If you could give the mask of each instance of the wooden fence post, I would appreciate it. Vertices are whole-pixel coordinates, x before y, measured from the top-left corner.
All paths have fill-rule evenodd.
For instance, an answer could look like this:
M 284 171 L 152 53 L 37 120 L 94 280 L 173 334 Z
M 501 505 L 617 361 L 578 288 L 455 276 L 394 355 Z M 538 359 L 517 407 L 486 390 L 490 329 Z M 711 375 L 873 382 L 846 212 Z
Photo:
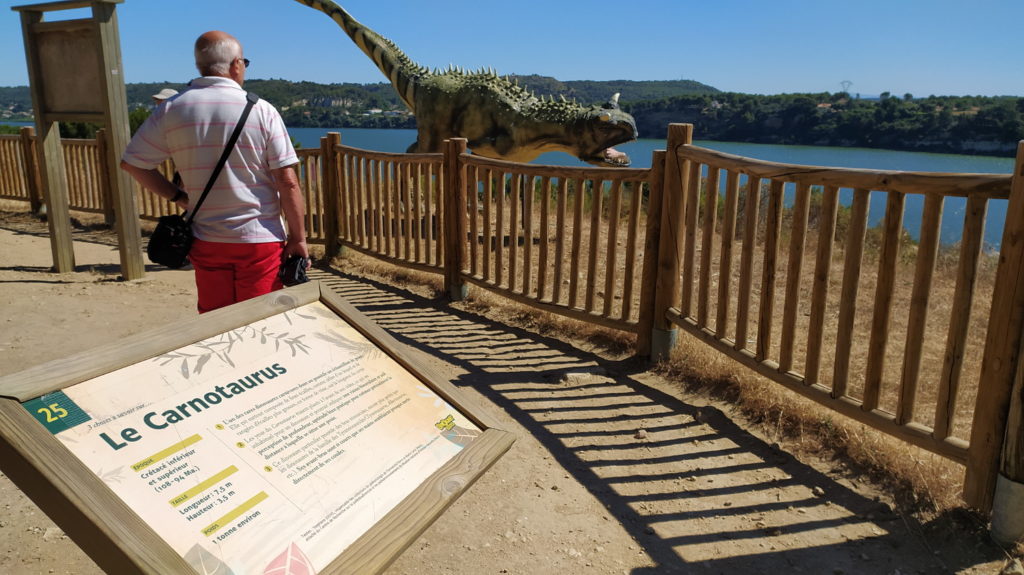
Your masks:
M 108 147 L 106 131 L 104 128 L 96 131 L 97 151 L 98 158 L 97 167 L 99 173 L 100 193 L 104 217 L 106 224 L 112 225 L 115 221 L 114 199 L 112 194 L 111 175 L 107 168 L 108 163 L 105 161 Z
M 995 479 L 991 524 L 991 534 L 994 540 L 1005 545 L 1010 545 L 1024 537 L 1024 382 L 1024 372 L 1020 364 L 1022 325 L 1016 325 L 1017 343 L 1016 356 L 1012 373 L 1012 388 L 1000 389 L 998 400 L 1008 399 L 1005 433 L 1001 435 L 1003 440 L 999 473 Z M 1007 212 L 1007 220 L 1012 213 L 1018 222 L 1021 218 L 1020 210 L 1024 208 L 1021 200 L 1024 195 L 1024 141 L 1019 143 L 1011 190 L 1011 197 Z M 1020 250 L 1021 228 L 1017 226 L 1016 249 Z M 1024 289 L 1019 283 L 1014 283 L 1015 295 L 1019 295 Z M 1015 279 L 1019 282 L 1023 273 L 1018 269 Z M 976 411 L 975 426 L 979 422 Z M 1010 235 L 1004 234 L 1004 243 Z M 1013 312 L 1020 311 L 1018 306 Z M 993 300 L 993 312 L 996 307 Z M 1000 258 L 1001 266 L 1004 259 Z M 975 447 L 972 440 L 971 448 Z M 998 413 L 1002 413 L 1001 406 Z
M 28 196 L 32 213 L 38 213 L 43 205 L 39 172 L 34 141 L 35 135 L 35 131 L 33 127 L 29 126 L 25 126 L 20 129 L 20 133 L 23 161 L 23 168 L 27 186 Z
M 641 357 L 650 357 L 652 353 L 652 343 L 655 312 L 654 303 L 658 269 L 661 232 L 661 216 L 664 202 L 663 197 L 664 171 L 666 155 L 665 150 L 655 150 L 652 155 L 651 172 L 648 179 L 649 187 L 644 253 L 642 268 L 637 340 L 635 354 Z
M 1024 371 L 1018 367 L 1017 374 L 1012 392 L 1001 461 L 1000 471 L 997 475 L 993 498 L 991 524 L 991 535 L 994 540 L 1005 546 L 1011 546 L 1016 542 L 1024 539 L 1024 384 Z
M 1005 468 L 1015 469 L 1016 481 L 1024 480 L 1024 461 L 1021 450 L 1020 403 L 1020 384 L 1018 376 L 1024 320 L 1024 140 L 1018 147 L 992 300 L 989 326 L 984 350 L 965 478 L 964 499 L 968 504 L 985 512 L 992 510 L 993 498 L 1002 454 Z M 1015 412 L 1014 419 L 1015 429 L 1008 427 L 1007 422 L 1011 411 Z M 1011 410 L 1011 395 L 1019 399 Z M 1004 453 L 1004 439 L 1010 451 Z
M 467 140 L 463 138 L 454 138 L 446 141 L 444 146 L 445 188 L 440 197 L 443 203 L 444 225 L 443 237 L 445 258 L 444 267 L 444 288 L 452 301 L 462 301 L 468 296 L 467 284 L 461 280 L 466 257 L 466 217 L 467 199 L 461 155 L 467 151 Z
M 322 190 L 324 201 L 323 228 L 325 243 L 325 257 L 329 260 L 334 257 L 341 255 L 340 228 L 340 203 L 341 191 L 340 180 L 337 169 L 337 157 L 336 146 L 340 145 L 341 141 L 340 132 L 329 132 L 326 136 L 321 138 L 321 166 Z
M 681 277 L 680 264 L 683 251 L 684 229 L 685 191 L 682 183 L 688 180 L 682 172 L 689 169 L 689 161 L 681 165 L 677 154 L 680 147 L 692 144 L 693 124 L 669 124 L 662 190 L 663 198 L 658 255 L 657 277 L 654 298 L 654 312 L 651 345 L 651 360 L 656 361 L 667 359 L 678 338 L 678 330 L 666 318 L 666 312 L 678 302 L 681 292 Z
M 42 187 L 51 243 L 51 250 L 53 258 L 53 269 L 58 273 L 69 273 L 74 271 L 75 265 L 68 193 L 68 185 L 62 144 L 58 121 L 43 121 L 40 125 L 39 135 L 37 139 L 37 148 Z

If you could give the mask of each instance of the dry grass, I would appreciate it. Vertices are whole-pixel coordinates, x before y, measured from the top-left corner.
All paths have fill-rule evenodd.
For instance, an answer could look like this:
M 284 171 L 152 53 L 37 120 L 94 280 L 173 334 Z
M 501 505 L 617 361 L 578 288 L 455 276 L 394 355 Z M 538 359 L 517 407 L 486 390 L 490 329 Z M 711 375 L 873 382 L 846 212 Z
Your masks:
M 704 393 L 731 403 L 767 438 L 800 457 L 814 457 L 834 460 L 856 475 L 863 475 L 890 491 L 905 510 L 920 514 L 932 514 L 963 506 L 961 492 L 964 469 L 962 465 L 909 444 L 831 411 L 758 375 L 697 340 L 684 337 L 669 359 L 658 366 L 658 371 L 688 391 Z

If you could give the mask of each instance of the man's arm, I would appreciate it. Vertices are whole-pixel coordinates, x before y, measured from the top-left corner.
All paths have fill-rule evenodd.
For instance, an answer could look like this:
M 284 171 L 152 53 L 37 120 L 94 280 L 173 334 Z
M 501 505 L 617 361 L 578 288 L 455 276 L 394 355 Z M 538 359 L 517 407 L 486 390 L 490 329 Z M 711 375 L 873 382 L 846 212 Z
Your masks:
M 305 231 L 305 213 L 303 197 L 296 172 L 292 166 L 271 170 L 272 176 L 279 195 L 282 209 L 288 229 L 288 238 L 284 250 L 283 257 L 287 258 L 292 255 L 296 255 L 307 258 L 309 257 Z
M 169 201 L 178 193 L 179 188 L 175 186 L 160 172 L 156 169 L 148 170 L 134 166 L 122 160 L 120 167 L 127 172 L 146 189 L 159 196 Z M 188 209 L 189 204 L 187 195 L 182 197 L 176 204 L 183 209 Z

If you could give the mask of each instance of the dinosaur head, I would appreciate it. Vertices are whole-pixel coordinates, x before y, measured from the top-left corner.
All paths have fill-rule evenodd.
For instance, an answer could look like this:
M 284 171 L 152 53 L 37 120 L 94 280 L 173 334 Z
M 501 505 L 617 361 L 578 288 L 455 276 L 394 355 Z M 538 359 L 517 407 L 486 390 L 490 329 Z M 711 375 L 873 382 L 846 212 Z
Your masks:
M 574 143 L 575 155 L 584 162 L 603 167 L 628 167 L 631 159 L 624 153 L 615 150 L 613 146 L 635 140 L 638 134 L 634 118 L 619 108 L 618 101 L 619 94 L 615 93 L 608 102 L 602 105 L 596 105 L 583 109 L 576 125 L 577 137 Z

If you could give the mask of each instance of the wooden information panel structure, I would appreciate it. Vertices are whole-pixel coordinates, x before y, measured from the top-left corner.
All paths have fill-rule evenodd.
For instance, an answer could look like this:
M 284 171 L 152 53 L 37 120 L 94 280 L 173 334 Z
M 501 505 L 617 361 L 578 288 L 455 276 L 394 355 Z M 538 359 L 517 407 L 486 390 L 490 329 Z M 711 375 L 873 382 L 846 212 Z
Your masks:
M 80 355 L 47 363 L 0 380 L 0 468 L 105 570 L 111 573 L 262 573 L 267 572 L 360 574 L 381 572 L 513 444 L 511 435 L 492 426 L 443 376 L 336 295 L 312 282 L 219 310 Z
M 75 264 L 71 234 L 66 175 L 58 121 L 69 121 L 100 123 L 108 127 L 108 145 L 102 162 L 106 162 L 119 246 L 122 276 L 127 280 L 143 278 L 144 270 L 138 214 L 130 176 L 119 168 L 120 157 L 129 140 L 129 125 L 118 29 L 115 6 L 124 0 L 67 0 L 15 7 L 11 9 L 20 13 L 30 82 L 30 89 L 36 121 L 38 158 L 42 188 L 48 211 L 47 215 L 55 270 L 61 273 L 74 272 Z M 90 18 L 44 21 L 44 13 L 87 7 L 93 12 Z

